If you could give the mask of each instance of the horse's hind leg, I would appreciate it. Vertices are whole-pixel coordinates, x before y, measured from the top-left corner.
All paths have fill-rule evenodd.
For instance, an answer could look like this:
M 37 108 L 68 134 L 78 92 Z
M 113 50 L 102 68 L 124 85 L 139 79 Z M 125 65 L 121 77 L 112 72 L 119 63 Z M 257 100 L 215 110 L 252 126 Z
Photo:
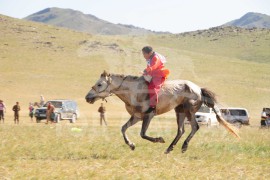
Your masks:
M 165 152 L 165 154 L 171 153 L 169 152 L 172 151 L 174 146 L 175 146 L 181 137 L 184 133 L 184 120 L 186 116 L 186 114 L 184 112 L 183 105 L 180 105 L 176 107 L 175 110 L 176 115 L 177 119 L 177 126 L 178 124 L 177 134 L 175 138 L 168 148 Z
M 164 139 L 161 137 L 156 138 L 150 137 L 146 135 L 146 132 L 148 128 L 152 118 L 154 117 L 154 114 L 152 113 L 148 113 L 150 114 L 145 114 L 143 120 L 141 132 L 141 136 L 142 138 L 150 141 L 156 143 L 156 142 L 165 143 Z
M 131 116 L 131 117 L 122 127 L 121 131 L 122 133 L 126 144 L 129 145 L 129 146 L 133 151 L 135 148 L 134 142 L 133 144 L 128 138 L 126 134 L 126 130 L 131 126 L 137 123 L 140 119 L 134 116 Z
M 199 127 L 198 123 L 197 122 L 195 117 L 195 113 L 191 112 L 189 112 L 185 115 L 187 115 L 189 121 L 190 121 L 192 129 L 191 133 L 189 135 L 184 142 L 182 146 L 182 153 L 183 153 L 187 150 L 189 141 L 190 141 L 196 132 L 198 131 Z

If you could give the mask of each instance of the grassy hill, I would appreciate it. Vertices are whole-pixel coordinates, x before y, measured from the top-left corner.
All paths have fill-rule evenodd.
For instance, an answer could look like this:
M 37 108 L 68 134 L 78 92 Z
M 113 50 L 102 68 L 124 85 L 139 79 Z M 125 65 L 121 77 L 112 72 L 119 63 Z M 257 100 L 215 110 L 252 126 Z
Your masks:
M 0 16 L 0 86 L 0 99 L 3 99 L 8 107 L 6 120 L 5 124 L 0 124 L 0 134 L 2 143 L 0 147 L 1 156 L 0 179 L 84 179 L 142 179 L 269 179 L 269 131 L 257 128 L 262 107 L 269 106 L 270 69 L 269 56 L 269 31 L 259 29 L 249 30 L 234 28 L 218 28 L 175 35 L 121 36 L 105 36 L 82 33 L 47 25 Z M 190 131 L 190 126 L 186 126 L 186 132 L 172 153 L 167 156 L 162 154 L 176 135 L 176 124 L 173 112 L 155 118 L 151 123 L 148 134 L 152 136 L 164 136 L 166 144 L 153 144 L 140 138 L 140 123 L 129 129 L 128 133 L 130 137 L 137 145 L 135 151 L 131 151 L 124 143 L 120 131 L 120 126 L 127 120 L 128 116 L 121 101 L 114 97 L 109 97 L 107 105 L 108 127 L 100 127 L 97 110 L 99 103 L 91 106 L 85 102 L 84 97 L 104 69 L 114 73 L 137 75 L 146 66 L 141 53 L 141 47 L 151 44 L 157 51 L 165 55 L 168 60 L 167 67 L 171 69 L 170 79 L 188 79 L 195 82 L 216 92 L 221 106 L 237 106 L 246 107 L 250 112 L 252 117 L 251 122 L 252 126 L 241 128 L 240 132 L 241 140 L 236 140 L 227 133 L 224 128 L 201 128 L 192 140 L 186 153 L 181 155 L 181 145 Z M 82 117 L 74 124 L 64 121 L 56 125 L 49 125 L 30 123 L 27 111 L 29 102 L 38 101 L 40 93 L 44 95 L 46 99 L 63 98 L 74 99 L 78 102 Z M 21 115 L 21 123 L 18 127 L 13 124 L 11 107 L 16 101 L 20 101 L 22 110 Z M 83 132 L 71 132 L 72 127 L 80 127 Z
M 270 35 L 269 30 L 261 29 L 250 30 L 237 28 L 213 28 L 208 30 L 172 35 L 123 36 L 107 36 L 91 35 L 47 25 L 20 20 L 2 16 L 0 28 L 2 34 L 0 47 L 1 55 L 1 84 L 2 88 L 0 96 L 11 107 L 17 100 L 22 102 L 26 108 L 28 102 L 37 101 L 41 93 L 48 99 L 57 98 L 71 98 L 79 101 L 85 117 L 89 117 L 96 109 L 98 104 L 91 106 L 84 102 L 85 95 L 104 69 L 114 73 L 139 75 L 140 71 L 146 66 L 141 53 L 141 48 L 145 45 L 151 44 L 159 52 L 167 56 L 168 62 L 167 67 L 171 69 L 170 79 L 189 79 L 203 87 L 207 87 L 216 92 L 222 106 L 239 106 L 246 107 L 251 113 L 254 124 L 258 123 L 260 111 L 265 106 L 269 106 L 269 71 L 270 67 L 269 58 Z M 115 111 L 124 108 L 123 103 L 113 96 L 107 105 L 111 108 L 108 114 L 119 116 Z M 123 115 L 127 114 L 123 110 Z
M 270 16 L 265 14 L 250 12 L 240 18 L 232 21 L 225 24 L 225 26 L 233 26 L 247 28 L 268 28 L 269 30 L 270 26 Z
M 236 27 L 215 27 L 207 30 L 201 30 L 192 32 L 188 32 L 175 35 L 168 36 L 162 40 L 159 37 L 159 41 L 161 44 L 166 42 L 170 47 L 178 48 L 200 53 L 231 58 L 236 58 L 240 60 L 250 61 L 257 62 L 266 63 L 270 63 L 269 56 L 270 58 L 270 51 L 267 50 L 270 48 L 270 37 L 269 39 L 270 30 L 257 28 L 253 29 L 248 29 Z
M 114 24 L 100 19 L 92 15 L 87 14 L 83 14 L 82 12 L 70 9 L 52 8 L 48 8 L 28 16 L 24 19 L 37 22 L 41 22 L 47 24 L 53 25 L 79 31 L 86 32 L 93 34 L 114 35 L 121 35 L 125 34 L 134 35 L 141 35 L 159 33 L 148 30 L 130 25 Z

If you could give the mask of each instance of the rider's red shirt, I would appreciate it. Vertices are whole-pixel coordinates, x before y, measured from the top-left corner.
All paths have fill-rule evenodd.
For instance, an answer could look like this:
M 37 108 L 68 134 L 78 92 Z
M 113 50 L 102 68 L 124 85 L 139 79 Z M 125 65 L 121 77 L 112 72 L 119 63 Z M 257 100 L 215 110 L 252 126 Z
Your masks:
M 163 77 L 167 78 L 167 77 L 169 74 L 169 70 L 164 68 L 164 65 L 161 60 L 159 56 L 155 54 L 154 54 L 152 58 L 146 61 L 148 61 L 148 62 L 146 70 L 145 70 L 147 75 L 149 75 L 153 77 Z

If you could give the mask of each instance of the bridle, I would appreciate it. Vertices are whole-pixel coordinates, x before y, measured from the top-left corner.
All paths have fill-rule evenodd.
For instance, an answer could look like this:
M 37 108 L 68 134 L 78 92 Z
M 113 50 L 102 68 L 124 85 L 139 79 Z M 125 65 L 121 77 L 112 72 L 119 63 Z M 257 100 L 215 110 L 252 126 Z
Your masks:
M 113 95 L 113 94 L 110 92 L 119 90 L 122 85 L 126 79 L 128 77 L 126 76 L 125 76 L 122 81 L 120 85 L 116 88 L 115 89 L 111 89 L 108 91 L 107 90 L 112 83 L 112 80 L 111 83 L 108 79 L 106 82 L 107 82 L 107 87 L 103 90 L 99 92 L 95 87 L 94 85 L 92 88 L 97 94 L 99 94 L 103 92 L 107 91 L 108 93 L 108 95 L 104 97 L 99 97 L 101 98 L 107 102 L 108 101 L 104 98 L 106 98 Z

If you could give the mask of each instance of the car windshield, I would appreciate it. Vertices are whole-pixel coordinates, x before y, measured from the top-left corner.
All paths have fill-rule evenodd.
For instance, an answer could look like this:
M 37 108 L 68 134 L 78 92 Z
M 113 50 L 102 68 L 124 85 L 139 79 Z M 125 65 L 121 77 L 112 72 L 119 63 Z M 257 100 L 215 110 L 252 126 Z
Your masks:
M 45 107 L 47 107 L 49 102 L 51 102 L 52 105 L 56 108 L 62 108 L 62 102 L 56 101 L 51 101 L 47 102 L 44 106 Z
M 205 106 L 201 106 L 199 110 L 197 111 L 199 112 L 206 113 L 210 113 L 210 108 L 209 108 Z
M 230 114 L 233 116 L 247 116 L 247 114 L 245 110 L 230 110 Z

